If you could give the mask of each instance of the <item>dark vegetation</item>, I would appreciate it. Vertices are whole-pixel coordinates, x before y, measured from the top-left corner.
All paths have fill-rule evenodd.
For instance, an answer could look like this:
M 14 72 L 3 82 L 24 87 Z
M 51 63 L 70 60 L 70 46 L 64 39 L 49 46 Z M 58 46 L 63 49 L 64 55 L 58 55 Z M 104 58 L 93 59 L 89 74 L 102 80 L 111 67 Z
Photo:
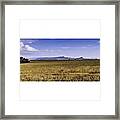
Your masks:
M 20 63 L 29 63 L 30 61 L 30 60 L 23 57 L 20 57 Z

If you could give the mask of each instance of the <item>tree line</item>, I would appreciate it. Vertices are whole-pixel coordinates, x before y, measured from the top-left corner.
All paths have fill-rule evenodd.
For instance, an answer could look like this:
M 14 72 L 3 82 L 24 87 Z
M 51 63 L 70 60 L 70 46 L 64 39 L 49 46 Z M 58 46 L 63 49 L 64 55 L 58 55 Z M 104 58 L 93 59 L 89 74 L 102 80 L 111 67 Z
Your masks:
M 29 59 L 22 57 L 20 57 L 20 63 L 29 63 L 31 61 Z

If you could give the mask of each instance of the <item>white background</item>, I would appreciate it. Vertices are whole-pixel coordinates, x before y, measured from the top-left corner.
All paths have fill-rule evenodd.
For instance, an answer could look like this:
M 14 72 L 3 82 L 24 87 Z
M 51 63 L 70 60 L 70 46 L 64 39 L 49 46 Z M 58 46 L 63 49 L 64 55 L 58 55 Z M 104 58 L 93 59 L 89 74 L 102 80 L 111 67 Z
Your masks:
M 37 5 L 33 6 L 13 5 L 15 6 L 6 5 L 5 12 L 5 70 L 6 68 L 5 75 L 5 98 L 6 96 L 5 105 L 5 114 L 8 115 L 13 114 L 26 115 L 46 115 L 50 114 L 50 115 L 54 114 L 59 115 L 61 114 L 68 115 L 114 115 L 115 113 L 115 23 L 115 5 L 96 5 L 92 6 L 92 5 L 87 6 L 77 5 L 68 5 L 70 6 L 62 5 L 53 5 L 55 6 L 49 5 L 50 6 L 44 5 L 39 6 Z M 78 33 L 78 31 L 74 32 L 73 36 L 70 35 L 71 38 L 76 36 L 80 38 L 89 38 L 100 37 L 100 46 L 101 44 L 100 53 L 101 65 L 100 78 L 101 76 L 100 82 L 96 83 L 80 83 L 75 85 L 75 82 L 72 87 L 79 85 L 82 86 L 86 86 L 86 89 L 90 89 L 94 88 L 89 86 L 95 86 L 98 84 L 99 87 L 95 88 L 98 90 L 98 94 L 95 98 L 92 92 L 90 96 L 85 100 L 81 100 L 77 99 L 69 100 L 66 99 L 60 100 L 41 101 L 37 100 L 20 100 L 21 90 L 19 89 L 22 83 L 20 83 L 19 78 L 20 69 L 19 66 L 19 58 L 20 46 L 19 41 L 20 43 L 20 37 L 27 37 L 31 38 L 38 34 L 36 31 L 31 34 L 31 36 L 26 32 L 25 34 L 21 33 L 20 20 L 29 20 L 31 19 L 36 20 L 36 19 L 49 20 L 69 20 L 76 21 L 74 20 L 100 21 L 100 27 L 97 32 L 93 32 L 94 28 L 95 27 L 91 27 L 91 32 L 89 28 L 87 33 L 86 27 L 82 26 L 83 32 Z M 58 34 L 51 34 L 43 32 L 43 35 L 48 35 L 48 37 Z M 31 25 L 27 28 L 30 32 L 35 27 Z M 28 83 L 27 85 L 23 85 L 27 86 L 25 90 L 30 89 Z M 39 86 L 39 83 L 33 83 L 31 84 Z M 66 86 L 71 83 L 65 83 L 64 85 Z M 83 34 L 85 30 L 87 34 Z M 73 32 L 69 27 L 71 33 Z M 74 22 L 74 26 L 75 24 L 77 22 Z M 101 86 L 101 91 L 99 90 Z M 84 97 L 84 94 L 81 96 Z M 92 37 L 92 33 L 94 33 L 93 35 Z M 85 93 L 85 91 L 82 92 Z M 87 99 L 90 98 L 90 100 Z M 99 33 L 100 30 L 100 35 Z
M 84 19 L 85 20 L 75 19 L 45 19 L 43 20 L 39 19 L 35 20 L 31 19 L 32 20 L 20 20 L 20 38 L 100 38 L 100 20 Z M 20 100 L 70 100 L 100 100 L 100 83 L 98 82 L 52 82 L 20 82 Z M 17 79 L 19 80 L 19 75 Z

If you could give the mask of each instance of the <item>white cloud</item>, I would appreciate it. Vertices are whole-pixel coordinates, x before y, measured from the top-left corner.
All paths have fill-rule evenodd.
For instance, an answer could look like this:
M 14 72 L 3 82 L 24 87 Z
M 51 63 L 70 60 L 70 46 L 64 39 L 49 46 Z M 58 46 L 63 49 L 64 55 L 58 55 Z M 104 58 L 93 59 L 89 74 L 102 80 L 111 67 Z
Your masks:
M 30 44 L 34 42 L 29 41 L 28 43 L 30 43 Z
M 79 47 L 82 48 L 88 48 L 90 46 L 82 46 L 84 47 Z
M 24 46 L 27 51 L 32 51 L 33 52 L 38 51 L 38 50 L 28 45 L 26 45 Z
M 34 48 L 29 45 L 26 45 L 22 42 L 20 42 L 20 50 L 22 51 L 35 52 L 40 51 L 38 49 Z
M 63 49 L 69 49 L 73 47 L 71 47 L 60 47 Z
M 22 42 L 20 42 L 20 49 L 21 53 L 30 53 L 34 52 L 38 53 L 42 52 L 40 53 L 48 53 L 61 52 L 62 50 L 48 49 L 44 49 L 42 50 L 34 48 L 27 44 L 25 44 Z
M 24 46 L 23 42 L 20 42 L 20 48 L 24 47 Z

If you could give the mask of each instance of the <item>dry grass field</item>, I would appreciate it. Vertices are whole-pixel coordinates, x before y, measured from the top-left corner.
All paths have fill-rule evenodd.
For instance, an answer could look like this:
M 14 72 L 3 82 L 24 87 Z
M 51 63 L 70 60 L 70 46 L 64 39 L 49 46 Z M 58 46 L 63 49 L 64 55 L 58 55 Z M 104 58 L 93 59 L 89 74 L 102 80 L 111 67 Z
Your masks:
M 32 61 L 29 63 L 24 63 L 20 64 L 20 80 L 23 81 L 100 81 L 100 60 L 81 60 L 77 61 L 75 60 L 73 61 Z

